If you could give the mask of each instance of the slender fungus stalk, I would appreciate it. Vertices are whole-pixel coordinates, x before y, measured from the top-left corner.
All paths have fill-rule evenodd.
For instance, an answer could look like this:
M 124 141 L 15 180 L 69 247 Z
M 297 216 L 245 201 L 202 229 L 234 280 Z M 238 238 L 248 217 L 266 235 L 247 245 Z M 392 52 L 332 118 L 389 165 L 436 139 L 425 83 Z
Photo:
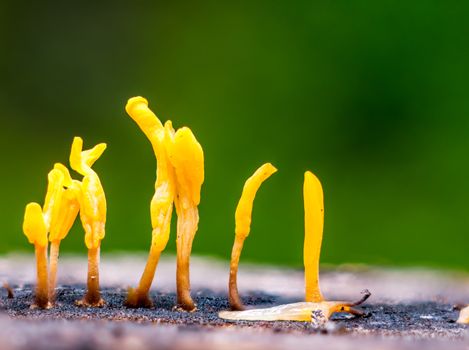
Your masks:
M 44 206 L 43 215 L 47 230 L 50 233 L 53 227 L 54 227 L 59 215 L 59 209 L 62 203 L 64 175 L 62 171 L 55 168 L 48 173 L 48 186 Z M 55 288 L 58 253 L 58 247 L 55 242 L 51 244 L 50 251 L 49 289 L 48 296 L 49 303 L 52 305 L 54 301 L 54 293 L 51 293 L 51 285 Z
M 67 188 L 61 191 L 60 200 L 56 201 L 55 205 L 56 209 L 53 214 L 50 227 L 49 240 L 51 244 L 50 247 L 49 296 L 50 303 L 53 303 L 55 299 L 55 292 L 60 243 L 66 236 L 70 230 L 79 212 L 79 204 L 78 199 L 81 190 L 78 181 L 72 180 L 67 168 L 63 165 L 59 163 L 54 166 L 54 170 L 60 171 L 63 175 L 63 186 Z
M 157 163 L 157 170 L 155 186 L 155 193 L 151 201 L 152 242 L 147 262 L 138 286 L 136 289 L 129 289 L 128 295 L 125 305 L 129 307 L 151 307 L 153 304 L 150 298 L 149 293 L 161 253 L 165 248 L 169 238 L 175 188 L 174 171 L 167 154 L 166 145 L 170 140 L 174 132 L 170 122 L 163 125 L 153 112 L 149 109 L 147 100 L 142 97 L 134 97 L 129 100 L 126 106 L 126 110 L 129 115 L 138 125 L 150 141 L 153 147 Z
M 33 306 L 41 308 L 46 308 L 50 307 L 48 299 L 48 280 L 47 257 L 47 228 L 42 209 L 38 203 L 30 203 L 26 206 L 23 225 L 23 231 L 29 242 L 35 246 L 35 252 L 37 268 L 37 283 L 35 297 L 35 303 Z
M 219 317 L 230 320 L 271 321 L 307 321 L 312 323 L 317 326 L 321 326 L 328 321 L 331 315 L 336 312 L 346 312 L 358 316 L 362 316 L 366 313 L 358 309 L 354 308 L 367 300 L 371 294 L 368 290 L 363 291 L 363 296 L 359 301 L 352 303 L 344 301 L 325 301 L 320 291 L 318 275 L 319 275 L 319 260 L 323 231 L 324 216 L 323 195 L 322 187 L 319 181 L 310 171 L 305 172 L 304 190 L 305 230 L 304 253 L 306 302 L 295 303 L 276 306 L 271 308 L 247 310 L 241 311 L 223 311 L 219 313 Z
M 53 304 L 55 300 L 55 289 L 57 277 L 57 268 L 59 255 L 60 241 L 53 241 L 52 243 L 51 241 L 50 251 L 50 255 L 49 259 L 50 261 L 48 293 L 51 304 Z
M 184 127 L 177 130 L 168 146 L 168 150 L 169 158 L 175 170 L 176 184 L 176 190 L 175 205 L 178 218 L 177 223 L 177 237 L 176 241 L 177 249 L 177 302 L 178 306 L 187 311 L 194 311 L 196 306 L 191 297 L 190 292 L 190 278 L 189 274 L 190 258 L 193 240 L 197 231 L 199 219 L 198 208 L 200 200 L 200 193 L 204 178 L 204 156 L 202 148 L 189 128 Z
M 304 196 L 305 226 L 304 249 L 305 285 L 305 302 L 319 302 L 324 301 L 319 285 L 319 262 L 322 239 L 323 235 L 324 217 L 324 207 L 323 192 L 321 184 L 317 177 L 308 170 L 304 176 L 304 186 L 303 190 Z
M 235 238 L 232 250 L 230 266 L 229 289 L 229 302 L 232 310 L 243 310 L 244 306 L 239 296 L 237 284 L 237 274 L 240 257 L 244 242 L 250 232 L 250 227 L 252 214 L 253 204 L 256 194 L 262 183 L 274 173 L 278 170 L 270 163 L 266 163 L 256 170 L 256 171 L 245 183 L 235 214 Z
M 80 137 L 75 137 L 73 141 L 70 157 L 70 164 L 72 168 L 80 174 L 84 176 L 82 182 L 75 181 L 77 188 L 78 200 L 80 208 L 80 217 L 85 233 L 85 243 L 88 249 L 88 266 L 87 291 L 83 299 L 77 303 L 84 306 L 92 306 L 99 307 L 104 305 L 104 301 L 101 297 L 99 287 L 99 266 L 100 244 L 105 235 L 106 209 L 106 200 L 104 191 L 98 175 L 90 168 L 94 163 L 102 154 L 106 148 L 106 144 L 102 143 L 89 150 L 82 151 L 83 141 Z

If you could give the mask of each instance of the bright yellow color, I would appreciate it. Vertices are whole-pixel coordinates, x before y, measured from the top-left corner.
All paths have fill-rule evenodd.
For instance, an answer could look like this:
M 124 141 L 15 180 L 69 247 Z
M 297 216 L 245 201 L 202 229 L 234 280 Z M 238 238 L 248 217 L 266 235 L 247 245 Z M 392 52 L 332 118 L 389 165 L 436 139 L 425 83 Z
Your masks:
M 173 210 L 173 202 L 176 194 L 174 169 L 169 160 L 167 149 L 167 144 L 169 144 L 174 136 L 175 132 L 170 121 L 167 121 L 164 126 L 153 112 L 149 109 L 147 100 L 142 97 L 135 97 L 128 100 L 126 107 L 127 113 L 137 124 L 149 140 L 151 142 L 157 163 L 155 187 L 155 192 L 150 205 L 150 209 L 152 228 L 152 242 L 148 259 L 137 289 L 129 289 L 126 305 L 130 307 L 150 307 L 152 302 L 149 296 L 149 292 L 161 253 L 165 248 L 169 239 L 171 219 Z
M 80 204 L 80 216 L 85 232 L 85 243 L 88 249 L 96 249 L 100 247 L 100 242 L 105 236 L 106 208 L 106 200 L 104 191 L 97 173 L 90 168 L 94 163 L 102 154 L 106 148 L 106 144 L 102 143 L 97 145 L 91 149 L 83 151 L 83 140 L 79 137 L 75 137 L 73 141 L 70 157 L 70 166 L 76 171 L 84 176 L 81 185 L 81 191 L 76 191 L 79 195 L 78 199 Z
M 73 180 L 72 179 L 69 171 L 67 167 L 64 165 L 60 163 L 55 163 L 54 165 L 54 169 L 59 171 L 62 173 L 63 177 L 63 186 L 66 187 L 70 187 L 72 183 Z
M 156 115 L 148 108 L 148 102 L 144 97 L 138 96 L 129 99 L 126 105 L 125 109 L 128 114 L 138 125 L 150 141 L 154 147 L 158 144 L 153 142 L 156 141 L 157 134 L 163 129 L 163 125 Z
M 305 286 L 306 284 L 305 301 L 310 302 L 320 302 L 324 300 L 319 287 L 319 263 L 321 246 L 323 234 L 324 218 L 324 205 L 323 192 L 321 184 L 317 177 L 309 171 L 305 172 L 303 193 L 304 197 L 305 227 L 304 246 Z
M 176 131 L 167 144 L 168 148 L 169 159 L 175 170 L 177 185 L 178 200 L 183 202 L 183 206 L 197 206 L 200 202 L 200 195 L 201 187 L 204 181 L 204 157 L 202 147 L 198 142 L 190 129 L 186 127 L 182 127 Z
M 256 194 L 262 183 L 274 173 L 278 170 L 270 163 L 266 163 L 256 170 L 256 171 L 245 183 L 242 194 L 235 213 L 235 223 L 236 221 L 235 233 L 237 237 L 244 239 L 249 235 L 252 215 L 253 203 Z
M 259 167 L 256 171 L 245 183 L 235 214 L 235 240 L 232 249 L 230 264 L 229 289 L 229 302 L 232 310 L 243 310 L 244 306 L 238 292 L 237 281 L 237 275 L 239 262 L 241 253 L 244 243 L 244 241 L 250 232 L 251 219 L 252 215 L 253 203 L 256 194 L 262 183 L 278 170 L 270 163 L 266 163 Z
M 44 219 L 43 212 L 41 206 L 37 203 L 32 202 L 26 205 L 23 226 L 23 231 L 28 239 L 29 243 L 42 247 L 46 247 L 48 243 L 47 236 L 47 228 L 46 223 Z
M 56 199 L 53 204 L 52 217 L 49 232 L 49 241 L 51 242 L 63 240 L 70 230 L 78 214 L 80 208 L 78 200 L 81 190 L 81 186 L 80 182 L 72 179 L 68 170 L 65 166 L 57 162 L 51 172 L 57 172 L 61 173 L 61 176 L 56 176 L 60 188 L 56 193 Z
M 49 231 L 54 217 L 57 217 L 58 212 L 63 191 L 64 174 L 61 171 L 56 169 L 52 169 L 48 174 L 48 185 L 43 208 L 44 219 L 48 230 Z
M 153 112 L 149 109 L 147 100 L 142 97 L 134 97 L 129 100 L 126 106 L 126 110 L 129 115 L 137 124 L 147 137 L 151 143 L 157 160 L 157 173 L 155 185 L 155 193 L 152 199 L 150 208 L 152 224 L 152 244 L 157 251 L 163 251 L 167 244 L 170 232 L 170 227 L 175 191 L 174 171 L 167 155 L 166 144 L 168 144 L 174 133 L 170 120 L 164 126 Z
M 204 178 L 204 157 L 202 148 L 189 128 L 183 127 L 177 131 L 167 144 L 168 153 L 170 161 L 174 168 L 176 183 L 176 190 L 177 194 L 174 199 L 176 210 L 178 216 L 177 227 L 177 236 L 176 240 L 177 248 L 177 300 L 179 306 L 188 311 L 193 311 L 196 307 L 190 295 L 190 280 L 189 273 L 190 257 L 194 238 L 198 228 L 199 217 L 198 210 L 198 205 L 200 201 L 200 193 Z
M 267 321 L 296 321 L 311 322 L 319 326 L 326 322 L 334 312 L 345 312 L 357 315 L 364 315 L 363 311 L 353 308 L 363 303 L 371 294 L 367 290 L 363 292 L 364 296 L 358 301 L 354 303 L 339 301 L 324 301 L 319 286 L 319 259 L 323 233 L 324 217 L 324 203 L 322 186 L 319 180 L 308 170 L 305 174 L 303 191 L 304 192 L 305 229 L 304 256 L 306 291 L 306 301 L 297 303 L 282 305 L 264 309 L 254 309 L 242 311 L 223 311 L 219 313 L 219 317 L 230 320 Z M 233 251 L 230 273 L 229 296 L 231 309 L 242 310 L 243 306 L 237 294 L 236 277 L 233 261 L 234 253 L 242 249 L 242 240 L 238 240 L 238 230 Z M 246 237 L 249 233 L 250 217 L 240 225 L 239 237 Z M 252 201 L 260 182 L 253 192 L 248 192 L 251 198 L 247 205 L 242 207 L 249 216 L 252 209 Z M 250 180 L 256 176 L 252 176 L 245 185 L 245 191 Z
M 157 173 L 155 185 L 155 193 L 151 201 L 152 237 L 152 244 L 146 266 L 137 289 L 130 289 L 126 305 L 132 307 L 152 305 L 148 294 L 158 262 L 160 254 L 165 248 L 169 238 L 171 217 L 174 201 L 178 217 L 177 240 L 178 262 L 177 282 L 178 286 L 178 300 L 186 310 L 193 307 L 189 293 L 189 275 L 188 266 L 192 243 L 198 224 L 198 215 L 197 206 L 200 201 L 200 191 L 204 178 L 204 162 L 202 149 L 189 128 L 184 127 L 175 132 L 170 121 L 165 122 L 164 126 L 154 113 L 148 107 L 148 102 L 145 98 L 138 96 L 129 99 L 125 108 L 128 114 L 137 124 L 151 142 L 157 161 Z
M 79 183 L 73 182 L 71 186 L 63 191 L 62 197 L 60 205 L 57 216 L 52 223 L 50 230 L 49 237 L 49 241 L 52 242 L 58 240 L 62 240 L 66 237 L 70 230 L 79 212 L 80 208 L 78 199 L 81 194 L 81 189 Z

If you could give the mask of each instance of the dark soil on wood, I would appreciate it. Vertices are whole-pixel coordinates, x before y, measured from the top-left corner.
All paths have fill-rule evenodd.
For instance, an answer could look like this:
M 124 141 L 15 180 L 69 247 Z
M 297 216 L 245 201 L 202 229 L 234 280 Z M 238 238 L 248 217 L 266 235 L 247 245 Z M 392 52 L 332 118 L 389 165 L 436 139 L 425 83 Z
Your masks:
M 87 319 L 140 322 L 181 325 L 185 327 L 243 327 L 268 329 L 278 333 L 299 332 L 303 333 L 364 334 L 398 335 L 409 334 L 422 338 L 431 337 L 461 338 L 466 328 L 455 323 L 458 314 L 451 304 L 428 302 L 392 305 L 367 303 L 361 307 L 368 315 L 364 317 L 353 317 L 347 314 L 335 314 L 327 325 L 319 329 L 307 322 L 268 322 L 226 321 L 218 317 L 218 311 L 229 309 L 226 295 L 218 294 L 209 290 L 201 290 L 193 293 L 197 308 L 194 313 L 175 310 L 176 298 L 175 294 L 152 293 L 155 306 L 150 309 L 131 309 L 122 306 L 126 296 L 126 290 L 106 288 L 101 293 L 107 304 L 101 308 L 89 308 L 76 306 L 75 301 L 81 299 L 84 293 L 84 285 L 62 286 L 57 290 L 57 302 L 55 307 L 47 310 L 35 309 L 31 308 L 33 297 L 32 285 L 21 288 L 14 288 L 14 299 L 8 299 L 4 290 L 1 301 L 1 309 L 13 318 L 33 320 L 54 319 L 64 320 Z M 268 307 L 273 305 L 298 301 L 262 293 L 252 293 L 242 298 L 248 307 Z
M 418 268 L 403 269 L 348 266 L 321 270 L 321 285 L 325 296 L 330 300 L 358 300 L 362 289 L 368 288 L 373 295 L 360 307 L 368 313 L 367 317 L 354 318 L 346 314 L 337 314 L 321 329 L 308 322 L 231 322 L 219 318 L 217 312 L 228 309 L 227 294 L 228 263 L 198 257 L 191 258 L 191 271 L 192 295 L 198 306 L 197 311 L 190 313 L 175 310 L 175 257 L 162 258 L 159 265 L 151 295 L 156 307 L 149 309 L 130 309 L 123 307 L 127 286 L 135 286 L 145 263 L 146 255 L 127 255 L 103 256 L 101 263 L 101 275 L 102 295 L 106 302 L 104 308 L 85 308 L 76 306 L 75 301 L 81 299 L 85 291 L 86 259 L 82 257 L 63 257 L 60 264 L 56 307 L 46 310 L 32 309 L 35 274 L 33 255 L 0 257 L 0 282 L 8 282 L 13 289 L 14 298 L 8 298 L 7 289 L 0 289 L 0 350 L 38 349 L 42 350 L 67 349 L 81 350 L 160 349 L 171 350 L 258 349 L 281 350 L 285 349 L 370 350 L 411 350 L 415 349 L 438 350 L 466 349 L 469 342 L 468 327 L 455 323 L 459 312 L 453 310 L 453 304 L 469 301 L 469 274 L 462 272 L 452 272 Z M 290 269 L 268 266 L 242 265 L 240 271 L 240 291 L 244 302 L 250 307 L 266 307 L 302 300 L 304 277 L 301 269 Z

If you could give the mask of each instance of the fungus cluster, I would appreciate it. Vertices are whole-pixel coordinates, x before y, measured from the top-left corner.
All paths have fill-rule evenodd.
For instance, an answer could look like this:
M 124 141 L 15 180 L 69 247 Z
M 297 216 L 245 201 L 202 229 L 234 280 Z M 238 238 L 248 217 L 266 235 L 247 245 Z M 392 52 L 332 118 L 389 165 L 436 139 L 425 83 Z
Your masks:
M 150 251 L 146 265 L 137 287 L 129 289 L 125 305 L 129 307 L 149 307 L 153 305 L 149 293 L 161 253 L 165 248 L 169 239 L 171 220 L 174 206 L 177 216 L 177 265 L 176 280 L 178 309 L 193 311 L 197 308 L 190 294 L 189 264 L 193 241 L 198 228 L 199 216 L 198 210 L 201 188 L 204 181 L 204 158 L 203 149 L 190 129 L 186 127 L 175 130 L 169 120 L 163 124 L 149 108 L 147 100 L 142 97 L 135 97 L 128 100 L 126 111 L 150 141 L 157 161 L 155 191 L 150 206 L 152 233 Z M 48 308 L 54 305 L 60 242 L 66 237 L 79 214 L 85 234 L 85 244 L 88 250 L 87 294 L 76 304 L 86 306 L 102 306 L 104 302 L 100 295 L 99 282 L 99 263 L 101 242 L 105 235 L 106 211 L 106 200 L 104 191 L 98 175 L 91 167 L 107 148 L 103 142 L 88 150 L 83 150 L 83 140 L 79 137 L 74 137 L 69 160 L 71 168 L 83 177 L 81 181 L 72 178 L 67 167 L 57 162 L 47 176 L 48 182 L 44 205 L 33 202 L 26 205 L 22 230 L 35 249 L 37 278 L 34 307 Z M 371 294 L 366 289 L 358 302 L 328 301 L 322 295 L 319 282 L 319 265 L 324 223 L 324 204 L 322 184 L 311 171 L 305 171 L 303 188 L 305 228 L 303 249 L 305 284 L 305 301 L 267 308 L 246 310 L 239 295 L 237 283 L 238 266 L 244 243 L 250 232 L 254 199 L 262 183 L 278 170 L 271 163 L 260 166 L 245 183 L 235 214 L 235 237 L 231 255 L 228 294 L 231 311 L 220 311 L 219 317 L 229 320 L 272 321 L 307 321 L 317 325 L 324 323 L 337 311 L 359 316 L 365 313 L 355 307 L 366 301 Z M 457 322 L 469 324 L 469 305 L 461 308 Z M 10 288 L 6 285 L 9 297 L 14 297 Z
M 197 231 L 199 219 L 198 209 L 201 187 L 204 180 L 204 157 L 202 148 L 189 128 L 183 127 L 175 131 L 170 120 L 163 125 L 154 113 L 149 109 L 147 100 L 142 97 L 136 97 L 129 99 L 125 109 L 129 115 L 137 124 L 152 144 L 157 163 L 155 193 L 151 201 L 150 209 L 152 226 L 152 237 L 150 251 L 145 268 L 137 288 L 129 290 L 127 299 L 125 303 L 127 307 L 149 307 L 153 304 L 149 296 L 149 292 L 154 277 L 161 252 L 165 249 L 169 238 L 172 213 L 174 204 L 177 216 L 177 270 L 176 274 L 177 294 L 177 305 L 185 311 L 194 311 L 196 306 L 191 297 L 190 292 L 189 266 L 193 240 Z
M 230 267 L 229 290 L 229 300 L 232 311 L 223 311 L 219 313 L 219 317 L 230 320 L 269 321 L 307 321 L 319 324 L 328 320 L 334 312 L 344 312 L 356 315 L 364 315 L 363 311 L 354 307 L 361 304 L 372 294 L 365 290 L 363 297 L 358 302 L 334 301 L 325 301 L 322 295 L 319 284 L 319 259 L 323 233 L 324 217 L 324 207 L 323 192 L 321 184 L 317 177 L 309 171 L 305 172 L 303 192 L 305 219 L 304 257 L 305 277 L 305 301 L 268 308 L 245 310 L 238 294 L 236 278 L 240 253 L 244 240 L 248 235 L 254 196 L 261 183 L 276 170 L 268 163 L 259 168 L 252 177 L 247 180 L 235 214 L 236 225 L 235 240 Z
M 35 246 L 35 250 L 37 269 L 37 282 L 34 306 L 41 308 L 50 308 L 54 303 L 57 271 L 60 243 L 66 237 L 79 213 L 85 233 L 85 243 L 89 251 L 87 292 L 79 304 L 90 306 L 101 306 L 103 302 L 100 296 L 99 285 L 99 251 L 100 241 L 104 238 L 106 214 L 106 203 L 104 191 L 98 176 L 91 168 L 95 161 L 99 158 L 106 148 L 106 144 L 100 144 L 89 150 L 82 151 L 83 140 L 76 136 L 73 141 L 70 157 L 70 165 L 72 169 L 83 175 L 82 181 L 72 179 L 68 169 L 63 164 L 57 163 L 48 175 L 48 185 L 44 203 L 42 207 L 37 203 L 33 202 L 26 205 L 23 226 L 23 231 L 29 242 Z M 48 262 L 48 246 L 50 242 L 50 256 Z

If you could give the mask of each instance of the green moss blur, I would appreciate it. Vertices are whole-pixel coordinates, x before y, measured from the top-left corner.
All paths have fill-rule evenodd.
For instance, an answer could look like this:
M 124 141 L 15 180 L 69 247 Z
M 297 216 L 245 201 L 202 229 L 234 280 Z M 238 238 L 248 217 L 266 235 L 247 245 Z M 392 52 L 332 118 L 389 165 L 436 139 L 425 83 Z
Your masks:
M 55 161 L 66 162 L 73 135 L 83 136 L 86 147 L 105 141 L 109 147 L 95 166 L 102 179 L 108 198 L 108 225 L 102 251 L 147 251 L 150 240 L 149 202 L 154 190 L 155 162 L 149 142 L 123 110 L 128 97 L 143 94 L 162 120 L 171 119 L 176 127 L 189 125 L 203 146 L 206 159 L 206 181 L 203 188 L 199 231 L 195 240 L 193 252 L 229 258 L 234 232 L 234 211 L 245 179 L 263 162 L 271 161 L 279 170 L 260 190 L 254 206 L 252 232 L 246 243 L 243 260 L 302 265 L 303 214 L 302 197 L 303 172 L 308 168 L 319 176 L 324 185 L 326 211 L 322 261 L 326 263 L 423 264 L 469 268 L 467 249 L 469 242 L 469 25 L 467 21 L 469 2 L 443 1 L 242 1 L 230 2 L 114 1 L 105 5 L 98 2 L 0 2 L 0 127 L 1 252 L 32 249 L 20 230 L 25 203 L 43 200 L 47 173 Z M 78 224 L 63 243 L 66 250 L 85 252 L 82 229 Z M 168 251 L 174 251 L 174 229 Z

